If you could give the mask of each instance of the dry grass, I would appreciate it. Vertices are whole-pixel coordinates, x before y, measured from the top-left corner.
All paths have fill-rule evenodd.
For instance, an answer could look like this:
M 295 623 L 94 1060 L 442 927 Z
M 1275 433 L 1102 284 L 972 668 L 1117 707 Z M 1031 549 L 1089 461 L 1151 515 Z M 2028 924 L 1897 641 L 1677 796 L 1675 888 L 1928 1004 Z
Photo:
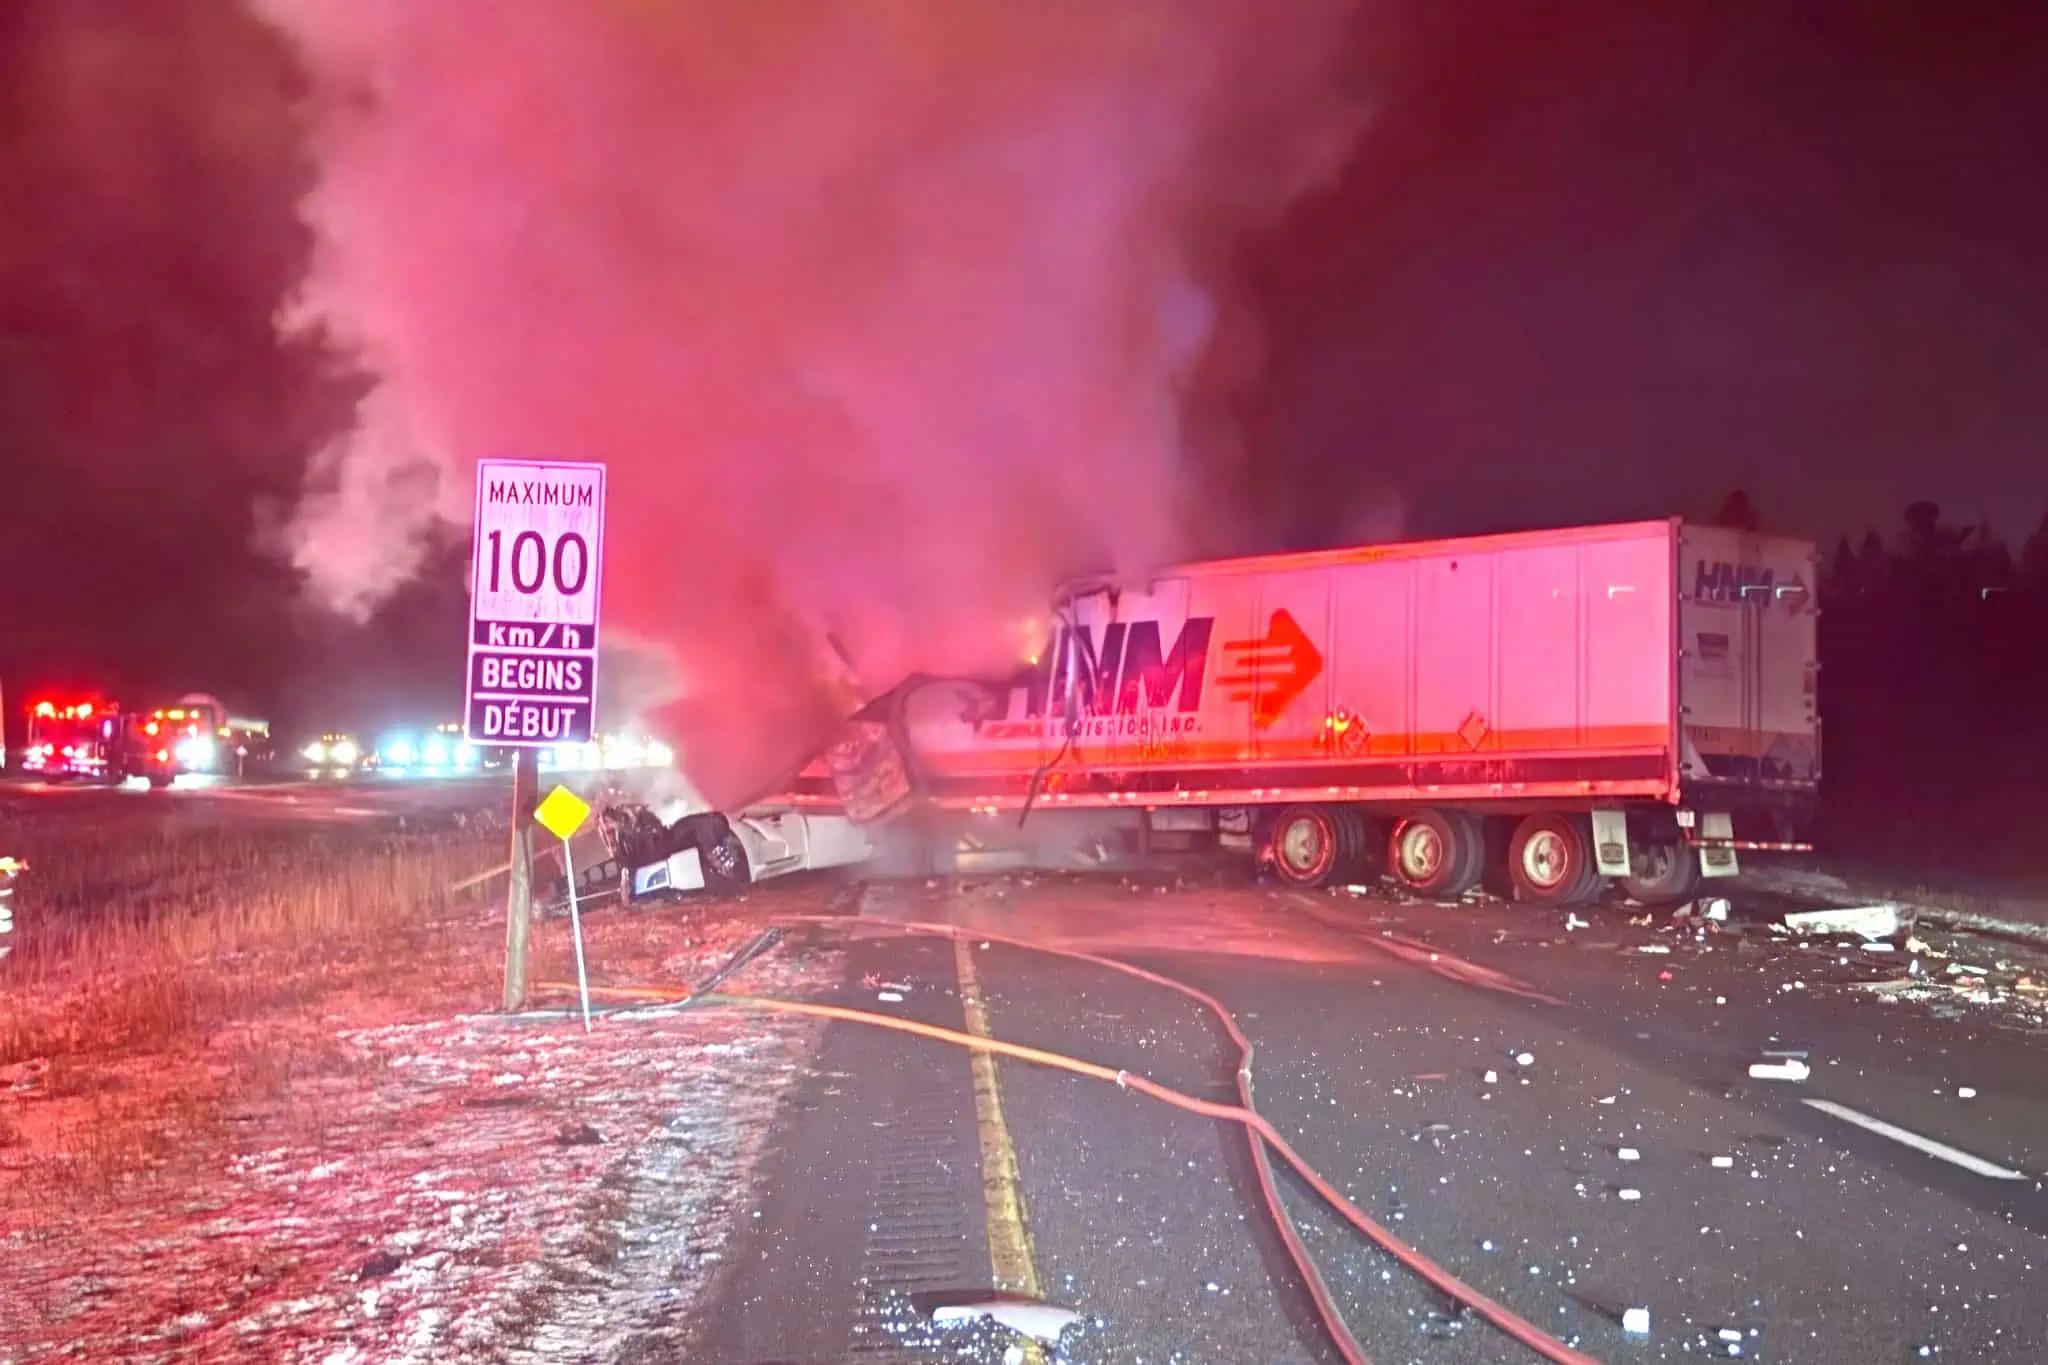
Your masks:
M 448 885 L 494 859 L 503 837 L 479 830 L 336 841 L 289 830 L 257 835 L 199 831 L 181 836 L 59 826 L 23 848 L 32 868 L 17 894 L 16 951 L 0 965 L 0 1065 L 22 1080 L 4 1130 L 71 1193 L 106 1194 L 128 1176 L 165 1169 L 177 1152 L 204 1150 L 213 1131 L 255 1100 L 288 1096 L 309 1079 L 362 1081 L 366 1061 L 332 1041 L 334 1022 L 372 1011 L 381 1019 L 487 1006 L 496 990 L 496 921 L 487 904 L 451 896 Z

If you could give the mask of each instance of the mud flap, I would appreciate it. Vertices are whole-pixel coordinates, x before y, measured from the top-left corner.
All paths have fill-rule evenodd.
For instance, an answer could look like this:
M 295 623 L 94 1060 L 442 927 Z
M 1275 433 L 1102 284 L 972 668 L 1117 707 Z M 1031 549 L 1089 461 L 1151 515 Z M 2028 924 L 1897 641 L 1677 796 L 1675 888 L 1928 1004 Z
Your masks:
M 1628 876 L 1632 871 L 1627 839 L 1625 812 L 1617 809 L 1596 809 L 1591 812 L 1591 825 L 1597 871 L 1604 876 Z
M 1736 876 L 1739 871 L 1737 852 L 1731 847 L 1716 845 L 1703 845 L 1698 850 L 1702 875 L 1707 878 Z
M 1732 815 L 1724 811 L 1701 812 L 1699 817 L 1700 857 L 1702 875 L 1706 877 L 1730 877 L 1739 874 L 1739 864 L 1736 849 L 1713 841 L 1731 841 L 1734 833 Z

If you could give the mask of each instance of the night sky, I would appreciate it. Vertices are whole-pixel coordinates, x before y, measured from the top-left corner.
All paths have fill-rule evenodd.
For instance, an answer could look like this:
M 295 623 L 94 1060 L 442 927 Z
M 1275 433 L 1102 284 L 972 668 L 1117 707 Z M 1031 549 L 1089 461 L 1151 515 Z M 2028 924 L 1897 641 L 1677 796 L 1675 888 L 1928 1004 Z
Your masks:
M 2048 512 L 2048 336 L 2047 7 L 2023 5 L 1463 4 L 1366 7 L 1353 60 L 1371 119 L 1340 179 L 1240 254 L 1260 305 L 1265 377 L 1243 414 L 1245 457 L 1197 471 L 1262 548 L 1711 510 L 1730 487 L 1746 487 L 1772 527 L 1825 536 L 1895 526 L 1906 502 L 1933 497 L 1951 522 L 1986 520 L 2016 543 Z M 461 545 L 365 626 L 340 623 L 304 603 L 276 540 L 312 453 L 341 429 L 362 382 L 331 348 L 277 342 L 273 319 L 303 273 L 310 242 L 293 209 L 312 174 L 294 106 L 302 85 L 285 46 L 226 3 L 55 3 L 0 11 L 0 674 L 12 711 L 30 688 L 77 683 L 141 695 L 200 687 L 265 710 L 286 727 L 452 718 L 460 698 Z

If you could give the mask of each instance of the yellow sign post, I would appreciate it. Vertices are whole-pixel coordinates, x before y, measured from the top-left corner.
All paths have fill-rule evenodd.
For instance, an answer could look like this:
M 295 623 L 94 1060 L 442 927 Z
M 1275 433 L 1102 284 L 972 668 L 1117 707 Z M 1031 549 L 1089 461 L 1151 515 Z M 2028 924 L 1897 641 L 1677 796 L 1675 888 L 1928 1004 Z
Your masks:
M 590 804 L 565 786 L 559 784 L 535 807 L 534 820 L 563 842 L 563 864 L 570 912 L 583 1025 L 587 1034 L 591 1028 L 590 1007 L 576 878 L 571 851 L 571 838 L 586 822 L 591 812 Z

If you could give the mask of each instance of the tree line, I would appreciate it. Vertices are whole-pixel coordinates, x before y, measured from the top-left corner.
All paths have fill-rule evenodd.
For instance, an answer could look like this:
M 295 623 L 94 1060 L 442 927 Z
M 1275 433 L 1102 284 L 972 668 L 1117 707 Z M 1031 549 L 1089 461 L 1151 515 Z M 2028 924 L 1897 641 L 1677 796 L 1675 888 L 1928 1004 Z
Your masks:
M 1906 506 L 1897 527 L 1839 539 L 1823 560 L 1819 624 L 1824 769 L 1819 837 L 1828 851 L 1909 870 L 2019 877 L 2048 873 L 2048 840 L 2041 837 L 2048 807 L 2048 528 L 2047 514 L 2015 552 L 1989 524 L 1951 525 L 1933 500 Z M 1757 530 L 1758 517 L 1748 496 L 1731 493 L 1715 520 L 1724 525 Z

